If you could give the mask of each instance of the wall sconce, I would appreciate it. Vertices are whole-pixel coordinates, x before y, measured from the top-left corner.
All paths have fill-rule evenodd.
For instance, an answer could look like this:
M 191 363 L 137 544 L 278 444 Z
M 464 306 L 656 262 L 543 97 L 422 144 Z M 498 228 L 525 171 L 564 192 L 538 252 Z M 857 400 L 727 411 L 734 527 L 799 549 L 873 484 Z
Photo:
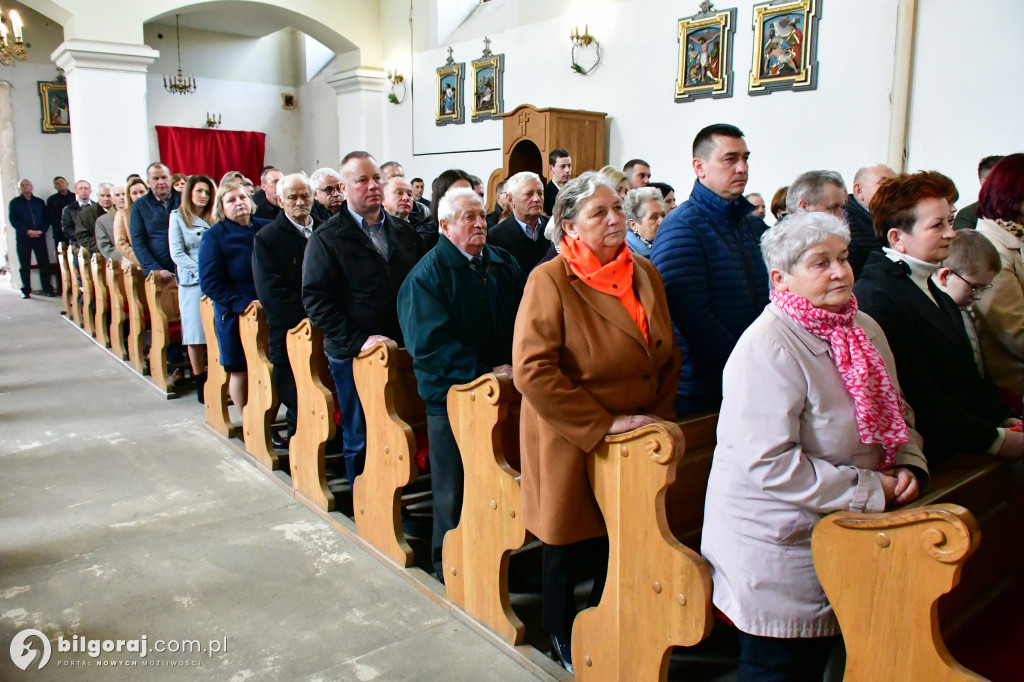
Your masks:
M 206 124 L 207 128 L 215 129 L 221 127 L 221 114 L 207 112 L 206 117 Z
M 589 26 L 585 24 L 585 28 L 582 34 L 578 31 L 578 26 L 573 28 L 570 34 L 570 39 L 572 46 L 571 58 L 572 62 L 571 68 L 577 73 L 586 75 L 593 71 L 601 63 L 602 53 L 600 44 L 596 38 L 589 33 Z
M 406 96 L 406 88 L 404 76 L 397 69 L 387 68 L 387 78 L 390 84 L 390 90 L 387 97 L 390 103 L 397 105 L 403 102 Z

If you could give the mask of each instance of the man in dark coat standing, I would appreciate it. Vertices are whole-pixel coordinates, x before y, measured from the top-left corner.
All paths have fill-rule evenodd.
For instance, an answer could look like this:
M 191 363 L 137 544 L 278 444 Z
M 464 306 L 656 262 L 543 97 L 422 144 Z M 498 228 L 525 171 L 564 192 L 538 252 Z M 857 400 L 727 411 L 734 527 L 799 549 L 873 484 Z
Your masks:
M 506 193 L 512 208 L 512 214 L 489 231 L 487 240 L 489 244 L 500 247 L 512 254 L 527 275 L 544 258 L 551 246 L 551 242 L 545 237 L 544 233 L 548 218 L 543 215 L 543 185 L 539 176 L 533 172 L 523 171 L 512 176 L 506 182 Z
M 398 294 L 398 312 L 407 350 L 411 354 L 419 393 L 426 406 L 433 505 L 432 561 L 439 580 L 444 581 L 442 554 L 444 535 L 458 525 L 462 504 L 464 473 L 460 452 L 448 417 L 447 394 L 451 386 L 467 383 L 488 372 L 504 372 L 511 377 L 512 345 L 515 318 L 525 285 L 525 275 L 516 260 L 505 250 L 486 244 L 487 225 L 484 203 L 472 189 L 451 189 L 440 201 L 438 213 L 440 237 L 436 246 L 413 268 Z
M 552 212 L 558 192 L 572 177 L 572 160 L 568 150 L 558 148 L 551 151 L 549 155 L 548 177 L 549 179 L 544 189 L 544 215 L 550 216 Z
M 279 398 L 286 408 L 287 438 L 275 440 L 274 446 L 285 447 L 296 429 L 297 390 L 286 347 L 287 333 L 306 317 L 302 299 L 302 270 L 306 245 L 318 223 L 310 214 L 314 199 L 312 185 L 302 173 L 282 177 L 276 191 L 282 211 L 276 219 L 255 234 L 252 261 L 253 275 L 258 298 L 265 311 L 268 329 L 268 358 L 273 365 L 273 379 Z
M 52 232 L 53 241 L 55 248 L 62 239 L 61 220 L 64 208 L 75 200 L 75 195 L 69 189 L 67 180 L 61 176 L 56 176 L 53 180 L 53 185 L 56 192 L 46 199 L 47 219 Z
M 690 197 L 669 214 L 660 227 L 653 244 L 651 260 L 662 276 L 673 324 L 683 355 L 680 385 L 676 403 L 679 416 L 718 408 L 722 399 L 722 374 L 725 364 L 739 337 L 768 304 L 768 277 L 757 238 L 768 228 L 762 220 L 752 215 L 755 207 L 743 196 L 747 181 L 749 153 L 741 130 L 729 124 L 715 124 L 700 130 L 693 143 L 693 167 L 697 177 Z
M 43 200 L 33 195 L 33 184 L 27 179 L 22 179 L 19 183 L 20 196 L 13 198 L 9 203 L 9 222 L 16 232 L 16 245 L 22 284 L 21 290 L 24 299 L 31 298 L 31 257 L 35 255 L 42 290 L 50 297 L 57 295 L 52 286 L 50 267 L 50 263 L 45 236 L 48 225 L 46 213 L 47 207 Z
M 339 212 L 315 231 L 307 246 L 303 266 L 302 300 L 309 319 L 324 333 L 324 346 L 337 393 L 341 415 L 346 470 L 351 484 L 362 469 L 366 444 L 366 423 L 353 378 L 352 361 L 358 354 L 373 347 L 378 341 L 392 339 L 404 346 L 396 308 L 398 290 L 420 255 L 419 241 L 414 228 L 387 215 L 382 208 L 383 191 L 380 170 L 372 156 L 363 150 L 346 154 L 341 167 L 341 179 L 347 198 Z
M 861 168 L 856 173 L 853 180 L 852 192 L 848 197 L 845 206 L 845 217 L 851 231 L 851 240 L 849 246 L 849 261 L 855 277 L 859 277 L 861 271 L 871 252 L 881 252 L 883 245 L 875 234 L 872 217 L 869 208 L 870 202 L 878 188 L 883 181 L 896 175 L 894 171 L 886 165 L 880 164 Z
M 256 205 L 254 217 L 270 221 L 276 219 L 281 211 L 280 203 L 276 188 L 278 182 L 284 174 L 274 167 L 267 167 L 261 174 L 261 194 L 254 194 L 253 200 Z
M 159 162 L 153 162 L 147 169 L 147 177 L 150 191 L 132 204 L 130 218 L 130 231 L 132 247 L 145 276 L 155 270 L 165 283 L 173 279 L 176 268 L 169 251 L 169 213 L 180 206 L 180 196 L 170 185 L 170 173 L 167 167 Z

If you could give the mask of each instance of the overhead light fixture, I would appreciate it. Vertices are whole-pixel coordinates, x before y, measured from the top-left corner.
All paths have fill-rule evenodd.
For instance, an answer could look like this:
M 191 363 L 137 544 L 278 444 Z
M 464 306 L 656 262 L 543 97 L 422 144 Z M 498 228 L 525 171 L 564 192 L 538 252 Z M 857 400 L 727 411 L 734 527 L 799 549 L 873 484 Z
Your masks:
M 10 67 L 12 58 L 23 62 L 27 57 L 26 46 L 23 40 L 23 23 L 17 11 L 9 10 L 6 17 L 0 9 L 0 64 Z M 13 36 L 9 35 L 7 24 L 11 24 Z
M 180 36 L 180 28 L 179 21 L 180 15 L 176 15 L 176 33 L 177 45 L 178 67 L 176 76 L 168 77 L 164 76 L 163 80 L 165 89 L 167 92 L 184 95 L 193 93 L 196 89 L 196 82 L 194 76 L 185 77 L 182 72 L 181 65 Z

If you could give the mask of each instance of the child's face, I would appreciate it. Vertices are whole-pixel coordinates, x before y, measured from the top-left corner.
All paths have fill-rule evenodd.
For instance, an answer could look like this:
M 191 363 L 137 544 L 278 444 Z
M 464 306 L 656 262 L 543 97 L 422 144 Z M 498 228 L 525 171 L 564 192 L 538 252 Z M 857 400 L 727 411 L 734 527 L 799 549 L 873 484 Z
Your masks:
M 988 290 L 997 273 L 989 270 L 973 273 L 957 273 L 948 268 L 942 268 L 937 272 L 939 284 L 943 289 L 957 304 L 962 310 L 980 298 L 984 291 Z

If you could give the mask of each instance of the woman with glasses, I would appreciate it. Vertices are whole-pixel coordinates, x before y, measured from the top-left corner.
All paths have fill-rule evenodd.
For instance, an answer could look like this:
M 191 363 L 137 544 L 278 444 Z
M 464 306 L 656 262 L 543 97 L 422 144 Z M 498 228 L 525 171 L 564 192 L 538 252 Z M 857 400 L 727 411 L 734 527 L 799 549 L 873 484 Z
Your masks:
M 998 389 L 979 372 L 973 350 L 957 305 L 933 280 L 932 275 L 947 257 L 955 234 L 952 228 L 952 206 L 958 194 L 952 181 L 940 173 L 927 171 L 902 175 L 883 181 L 869 205 L 877 237 L 889 246 L 870 254 L 854 288 L 861 309 L 880 323 L 895 358 L 899 382 L 917 417 L 917 429 L 924 438 L 924 452 L 932 466 L 962 453 L 988 453 L 1016 459 L 1024 457 L 1024 434 L 1011 428 L 1021 422 L 1001 400 Z

